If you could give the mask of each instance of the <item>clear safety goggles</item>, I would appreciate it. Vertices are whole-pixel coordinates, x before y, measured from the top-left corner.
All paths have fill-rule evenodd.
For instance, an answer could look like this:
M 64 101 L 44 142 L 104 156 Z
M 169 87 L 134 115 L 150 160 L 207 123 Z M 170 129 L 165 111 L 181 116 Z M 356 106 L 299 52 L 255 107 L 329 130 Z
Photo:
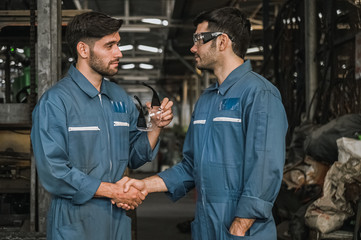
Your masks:
M 223 34 L 227 34 L 223 32 L 203 32 L 201 33 L 197 33 L 193 34 L 193 40 L 194 44 L 199 43 L 204 44 L 210 41 Z

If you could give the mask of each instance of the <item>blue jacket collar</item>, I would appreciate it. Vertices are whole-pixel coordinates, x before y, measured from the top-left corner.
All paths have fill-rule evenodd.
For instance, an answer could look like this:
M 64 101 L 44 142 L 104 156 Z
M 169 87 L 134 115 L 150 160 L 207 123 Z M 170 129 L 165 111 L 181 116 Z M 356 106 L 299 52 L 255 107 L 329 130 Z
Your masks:
M 242 76 L 246 74 L 247 72 L 252 71 L 251 63 L 250 60 L 246 60 L 245 62 L 231 72 L 220 86 L 218 82 L 217 82 L 205 90 L 207 91 L 218 90 L 221 95 L 223 95 L 238 81 L 242 78 Z
M 99 93 L 97 89 L 93 86 L 85 76 L 72 64 L 69 69 L 68 72 L 69 75 L 73 80 L 79 87 L 81 89 L 90 97 L 92 98 L 96 97 Z M 109 91 L 107 87 L 107 81 L 103 78 L 102 80 L 100 93 L 103 94 L 108 95 L 106 96 L 110 97 Z

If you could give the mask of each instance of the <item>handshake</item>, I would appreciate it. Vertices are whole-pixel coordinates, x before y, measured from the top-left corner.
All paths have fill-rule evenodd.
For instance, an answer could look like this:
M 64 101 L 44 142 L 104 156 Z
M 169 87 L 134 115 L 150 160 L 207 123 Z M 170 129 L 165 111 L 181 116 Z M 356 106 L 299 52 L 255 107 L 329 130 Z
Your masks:
M 140 180 L 134 179 L 128 177 L 124 177 L 116 183 L 115 182 L 113 188 L 112 186 L 111 202 L 118 207 L 127 210 L 134 209 L 139 206 L 148 194 L 149 193 L 146 187 L 146 184 L 144 180 Z

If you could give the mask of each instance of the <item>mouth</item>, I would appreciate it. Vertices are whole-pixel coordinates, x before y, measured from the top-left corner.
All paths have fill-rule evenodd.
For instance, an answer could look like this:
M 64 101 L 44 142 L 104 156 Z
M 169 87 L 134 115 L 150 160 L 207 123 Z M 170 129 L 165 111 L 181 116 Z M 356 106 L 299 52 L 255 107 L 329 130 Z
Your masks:
M 114 66 L 118 67 L 119 63 L 118 61 L 114 62 L 111 62 L 110 65 L 114 65 Z

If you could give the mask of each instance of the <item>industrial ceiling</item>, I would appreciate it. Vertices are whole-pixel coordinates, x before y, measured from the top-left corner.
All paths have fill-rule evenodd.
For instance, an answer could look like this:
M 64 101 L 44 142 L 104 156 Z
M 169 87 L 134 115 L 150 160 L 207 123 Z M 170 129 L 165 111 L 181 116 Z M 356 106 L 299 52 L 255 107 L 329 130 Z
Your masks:
M 252 59 L 260 65 L 264 57 L 261 50 L 263 46 L 263 4 L 267 2 L 267 16 L 269 23 L 273 22 L 285 0 L 63 0 L 62 4 L 64 28 L 70 17 L 64 12 L 73 10 L 72 14 L 82 11 L 90 10 L 103 12 L 111 16 L 123 19 L 124 23 L 120 31 L 123 56 L 118 73 L 110 79 L 120 84 L 130 93 L 141 92 L 143 88 L 136 84 L 145 81 L 154 86 L 161 94 L 179 99 L 182 89 L 182 80 L 187 79 L 195 79 L 203 74 L 196 70 L 190 50 L 192 46 L 192 34 L 195 30 L 192 21 L 196 15 L 203 11 L 228 6 L 238 7 L 247 13 L 252 23 L 252 43 L 251 48 L 257 50 L 246 57 Z M 12 43 L 17 42 L 19 46 L 28 44 L 29 38 L 29 17 L 25 17 L 28 12 L 22 10 L 29 10 L 30 0 L 2 0 L 0 4 L 0 9 L 4 14 L 0 18 L 0 39 L 4 42 Z M 69 64 L 66 44 L 63 44 L 63 66 Z M 146 93 L 150 94 L 149 90 L 143 89 Z

